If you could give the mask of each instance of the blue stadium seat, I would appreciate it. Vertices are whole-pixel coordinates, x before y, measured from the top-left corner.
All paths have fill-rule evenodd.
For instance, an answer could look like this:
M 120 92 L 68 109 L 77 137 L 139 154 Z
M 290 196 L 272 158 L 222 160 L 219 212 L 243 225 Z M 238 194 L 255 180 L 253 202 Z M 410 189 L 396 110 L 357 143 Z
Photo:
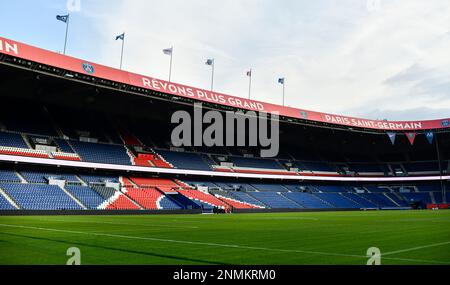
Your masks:
M 76 202 L 63 191 L 60 187 L 53 185 L 29 184 L 0 184 L 0 188 L 2 188 L 22 209 L 35 210 L 78 210 L 82 209 Z
M 165 196 L 161 199 L 160 203 L 160 207 L 161 205 L 162 209 L 169 210 L 179 210 L 183 208 L 175 202 L 169 198 Z
M 257 199 L 271 208 L 302 208 L 302 206 L 277 193 L 271 192 L 251 192 L 249 194 Z
M 4 196 L 0 194 L 0 210 L 15 210 L 16 208 L 10 203 L 8 201 Z
M 74 176 L 76 175 L 66 174 L 48 173 L 44 172 L 34 171 L 20 171 L 20 174 L 24 177 L 27 182 L 32 183 L 47 183 L 50 177 L 51 178 L 63 180 L 67 182 L 79 184 L 82 183 Z
M 228 195 L 229 194 L 231 198 L 236 199 L 236 200 L 259 206 L 266 207 L 266 205 L 260 201 L 249 195 L 248 193 L 244 192 L 228 191 Z
M 238 167 L 253 168 L 274 169 L 279 169 L 283 170 L 284 169 L 277 161 L 269 159 L 256 158 L 234 157 L 230 157 L 230 159 L 234 164 L 234 165 Z
M 312 194 L 308 193 L 289 192 L 291 193 L 284 193 L 285 196 L 301 205 L 306 208 L 334 208 L 333 206 L 325 202 Z
M 312 195 L 314 195 L 334 206 L 337 208 L 343 208 L 348 209 L 357 208 L 361 208 L 361 205 L 345 197 L 338 193 L 316 193 Z
M 16 175 L 15 171 L 9 170 L 0 170 L 0 182 L 15 182 L 19 183 L 21 182 L 20 178 Z
M 157 150 L 158 153 L 167 161 L 177 168 L 182 169 L 202 170 L 209 171 L 212 169 L 202 158 L 199 154 L 194 153 L 178 152 L 162 150 Z
M 85 206 L 89 209 L 97 209 L 104 201 L 105 203 L 105 199 L 101 196 L 94 190 L 89 187 L 85 186 L 65 186 L 65 189 L 68 191 L 75 197 Z
M 287 192 L 288 190 L 283 185 L 279 184 L 274 184 L 256 183 L 258 184 L 255 183 L 251 184 L 253 187 L 260 191 L 273 192 Z
M 87 162 L 91 162 L 112 164 L 127 165 L 131 165 L 131 161 L 128 155 L 124 146 L 118 145 L 107 144 L 97 143 L 91 143 L 76 141 L 71 141 L 70 143 L 75 151 L 76 151 L 83 161 Z
M 19 148 L 23 148 L 27 149 L 29 148 L 25 142 L 23 138 L 20 134 L 0 132 L 0 146 L 13 147 Z
M 93 175 L 87 174 L 83 174 L 85 175 L 79 175 L 79 176 L 82 180 L 88 184 L 99 184 L 99 183 L 103 184 L 107 181 L 114 183 L 118 183 L 119 182 L 119 178 L 114 176 Z

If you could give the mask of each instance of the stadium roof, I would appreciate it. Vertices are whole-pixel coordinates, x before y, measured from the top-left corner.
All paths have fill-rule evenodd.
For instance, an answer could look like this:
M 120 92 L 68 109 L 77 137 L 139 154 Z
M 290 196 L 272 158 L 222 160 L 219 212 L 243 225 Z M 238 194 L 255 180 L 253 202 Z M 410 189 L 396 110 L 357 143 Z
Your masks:
M 388 121 L 364 119 L 305 110 L 237 97 L 179 84 L 113 68 L 53 52 L 8 39 L 0 37 L 0 55 L 6 55 L 13 58 L 12 63 L 16 64 L 29 65 L 30 61 L 44 66 L 39 67 L 52 74 L 58 69 L 74 73 L 61 74 L 68 77 L 74 76 L 87 79 L 92 78 L 113 82 L 112 87 L 124 89 L 128 86 L 132 86 L 134 91 L 151 91 L 206 103 L 227 107 L 261 112 L 278 112 L 280 116 L 316 123 L 328 124 L 347 127 L 386 131 L 419 131 L 435 129 L 450 129 L 450 117 L 439 120 L 407 121 Z M 22 63 L 19 59 L 27 61 Z

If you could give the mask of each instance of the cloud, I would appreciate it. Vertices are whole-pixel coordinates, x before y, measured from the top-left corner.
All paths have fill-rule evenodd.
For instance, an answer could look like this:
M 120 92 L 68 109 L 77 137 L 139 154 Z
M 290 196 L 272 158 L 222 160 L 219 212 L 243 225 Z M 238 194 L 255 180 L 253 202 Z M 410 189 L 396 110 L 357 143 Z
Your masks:
M 131 5 L 129 1 L 117 1 L 106 20 L 97 26 L 97 32 L 107 37 L 125 31 L 127 35 L 124 64 L 126 69 L 164 79 L 168 76 L 169 58 L 162 53 L 163 48 L 174 45 L 174 58 L 173 81 L 208 89 L 211 70 L 203 63 L 208 58 L 215 57 L 216 65 L 215 89 L 220 92 L 243 97 L 247 96 L 248 80 L 244 72 L 249 68 L 253 69 L 252 97 L 266 102 L 281 103 L 281 87 L 277 82 L 278 77 L 286 77 L 286 101 L 288 105 L 312 110 L 350 115 L 365 115 L 371 118 L 385 117 L 389 119 L 402 115 L 406 119 L 426 119 L 430 117 L 448 117 L 450 105 L 449 77 L 450 73 L 450 2 L 446 0 L 377 1 L 375 7 L 362 0 L 341 1 L 337 0 L 309 1 L 269 1 L 257 0 L 239 1 L 225 0 L 221 1 L 179 0 L 155 1 L 135 0 Z M 117 66 L 120 44 L 102 46 L 102 61 Z

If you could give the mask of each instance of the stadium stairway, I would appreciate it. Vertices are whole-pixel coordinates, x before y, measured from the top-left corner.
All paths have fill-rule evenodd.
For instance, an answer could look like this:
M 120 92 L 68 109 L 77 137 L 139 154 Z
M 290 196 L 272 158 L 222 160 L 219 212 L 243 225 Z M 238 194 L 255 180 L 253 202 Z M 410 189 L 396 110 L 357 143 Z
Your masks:
M 192 200 L 201 202 L 209 205 L 213 207 L 217 207 L 225 210 L 229 210 L 230 206 L 221 200 L 214 196 L 210 194 L 208 194 L 198 190 L 186 190 L 178 189 L 177 192 L 188 198 Z
M 1 185 L 0 188 L 0 209 L 3 210 L 10 210 L 21 209 L 21 207 L 5 192 L 1 189 Z
M 260 206 L 259 206 L 244 202 L 228 197 L 223 196 L 219 194 L 214 194 L 217 198 L 227 204 L 233 208 L 238 209 L 256 209 L 265 208 Z

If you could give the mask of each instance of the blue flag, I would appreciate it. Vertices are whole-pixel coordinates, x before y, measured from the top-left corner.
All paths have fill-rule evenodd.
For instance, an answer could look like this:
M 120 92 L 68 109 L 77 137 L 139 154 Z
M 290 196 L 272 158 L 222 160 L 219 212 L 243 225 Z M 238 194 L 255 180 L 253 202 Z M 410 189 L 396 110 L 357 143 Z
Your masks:
M 397 133 L 387 133 L 388 136 L 393 146 L 395 144 L 396 134 Z
M 124 40 L 125 36 L 125 33 L 121 33 L 123 34 L 116 36 L 115 40 L 120 40 L 118 39 L 123 40 Z
M 429 131 L 425 133 L 427 139 L 430 144 L 432 144 L 434 139 L 434 133 L 431 131 Z
M 278 83 L 282 84 L 283 86 L 285 82 L 285 78 L 279 78 L 278 81 Z
M 204 64 L 211 66 L 213 65 L 214 61 L 214 59 L 207 59 L 206 63 Z
M 56 19 L 65 23 L 67 23 L 69 19 L 69 14 L 65 15 L 58 15 L 57 14 Z
M 172 55 L 173 51 L 173 47 L 169 48 L 163 49 L 163 53 L 166 55 Z

